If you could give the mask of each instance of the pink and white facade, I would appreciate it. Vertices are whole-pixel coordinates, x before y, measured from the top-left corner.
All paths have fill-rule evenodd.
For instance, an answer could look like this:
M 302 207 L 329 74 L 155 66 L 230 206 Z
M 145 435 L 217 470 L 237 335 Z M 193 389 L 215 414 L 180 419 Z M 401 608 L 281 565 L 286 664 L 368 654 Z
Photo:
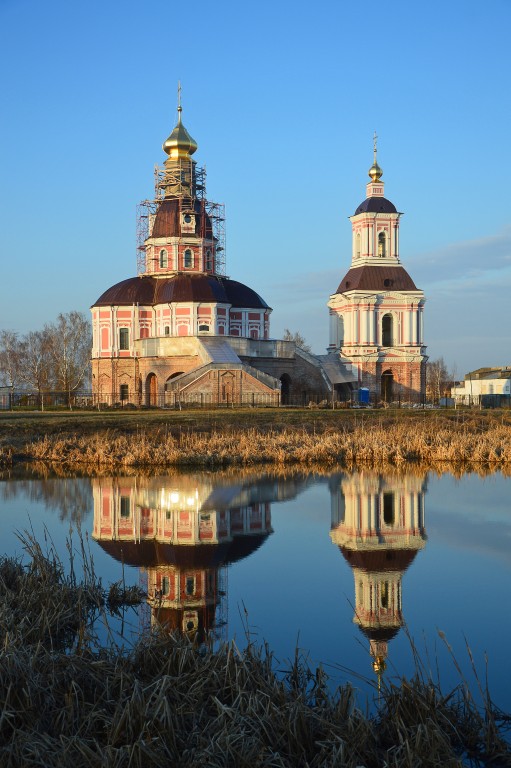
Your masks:
M 384 184 L 381 180 L 382 171 L 376 163 L 376 149 L 374 163 L 369 172 L 371 179 L 366 188 L 366 198 L 350 218 L 352 225 L 352 243 L 351 266 L 328 303 L 330 310 L 330 352 L 337 352 L 342 362 L 350 365 L 359 387 L 367 387 L 375 399 L 388 402 L 400 398 L 415 400 L 425 395 L 425 380 L 426 348 L 424 344 L 423 313 L 425 298 L 401 264 L 399 244 L 399 222 L 401 215 L 392 203 L 384 197 Z
M 223 259 L 221 244 L 215 230 L 222 207 L 205 200 L 205 175 L 192 158 L 197 146 L 182 124 L 180 106 L 177 125 L 162 147 L 168 156 L 157 176 L 155 200 L 147 202 L 144 237 L 139 250 L 139 274 L 113 286 L 103 293 L 91 308 L 93 329 L 92 376 L 93 389 L 100 403 L 129 402 L 134 404 L 157 405 L 172 404 L 177 392 L 191 395 L 200 393 L 209 402 L 230 402 L 250 398 L 265 398 L 270 403 L 277 402 L 280 395 L 279 381 L 270 375 L 261 375 L 254 371 L 229 343 L 229 339 L 244 339 L 263 342 L 269 339 L 271 307 L 250 287 L 222 275 Z
M 385 671 L 389 640 L 397 635 L 404 622 L 402 603 L 402 582 L 404 574 L 426 542 L 425 511 L 426 475 L 380 475 L 368 472 L 356 472 L 342 480 L 337 491 L 332 494 L 332 527 L 330 535 L 332 542 L 337 545 L 353 571 L 355 601 L 354 622 L 368 639 L 375 672 L 380 675 Z
M 93 478 L 94 521 L 93 537 L 110 556 L 126 565 L 138 567 L 144 571 L 151 624 L 184 633 L 201 641 L 214 630 L 219 613 L 226 608 L 226 566 L 244 558 L 260 547 L 272 532 L 270 502 L 259 500 L 240 484 L 233 484 L 230 479 L 221 483 L 205 474 L 165 476 L 149 478 Z
M 135 405 L 228 404 L 275 405 L 297 399 L 307 403 L 312 396 L 323 397 L 328 390 L 319 360 L 290 342 L 270 339 L 270 307 L 253 289 L 224 275 L 224 257 L 222 237 L 223 207 L 205 199 L 205 174 L 192 157 L 198 146 L 183 126 L 179 106 L 177 125 L 162 147 L 167 155 L 163 168 L 157 171 L 155 200 L 143 203 L 145 214 L 139 218 L 139 274 L 116 284 L 103 293 L 91 308 L 93 329 L 92 386 L 98 404 L 129 403 Z

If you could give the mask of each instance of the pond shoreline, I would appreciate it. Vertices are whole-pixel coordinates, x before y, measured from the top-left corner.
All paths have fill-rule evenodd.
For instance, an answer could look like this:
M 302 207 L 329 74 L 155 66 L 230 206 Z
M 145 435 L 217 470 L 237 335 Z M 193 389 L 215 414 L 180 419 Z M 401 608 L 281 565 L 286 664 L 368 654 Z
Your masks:
M 271 411 L 254 409 L 249 411 L 222 411 L 78 413 L 0 413 L 0 467 L 9 468 L 21 462 L 46 462 L 66 468 L 108 469 L 114 472 L 131 468 L 159 467 L 201 468 L 206 469 L 263 465 L 288 466 L 390 466 L 401 467 L 419 464 L 433 468 L 442 463 L 466 467 L 483 467 L 491 471 L 511 467 L 511 412 L 437 411 L 315 411 L 300 409 Z

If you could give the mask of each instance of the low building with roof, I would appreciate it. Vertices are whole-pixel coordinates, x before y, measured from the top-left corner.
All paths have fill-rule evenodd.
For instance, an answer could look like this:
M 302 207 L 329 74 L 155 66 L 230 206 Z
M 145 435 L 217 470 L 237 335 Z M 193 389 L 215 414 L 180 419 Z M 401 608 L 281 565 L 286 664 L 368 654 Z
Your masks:
M 451 396 L 457 405 L 480 405 L 491 407 L 497 407 L 501 405 L 509 405 L 511 401 L 511 366 L 502 367 L 482 367 L 466 374 L 463 381 L 451 388 Z
M 92 381 L 94 396 L 98 403 L 116 403 L 152 406 L 174 406 L 188 403 L 209 404 L 307 404 L 309 400 L 328 397 L 352 380 L 351 372 L 336 358 L 327 366 L 291 341 L 270 339 L 271 307 L 255 290 L 225 275 L 224 226 L 223 206 L 206 200 L 205 174 L 192 157 L 198 146 L 182 123 L 180 103 L 177 124 L 163 146 L 167 158 L 162 169 L 156 169 L 155 199 L 141 203 L 139 222 L 139 273 L 108 288 L 92 306 L 93 343 L 92 356 Z

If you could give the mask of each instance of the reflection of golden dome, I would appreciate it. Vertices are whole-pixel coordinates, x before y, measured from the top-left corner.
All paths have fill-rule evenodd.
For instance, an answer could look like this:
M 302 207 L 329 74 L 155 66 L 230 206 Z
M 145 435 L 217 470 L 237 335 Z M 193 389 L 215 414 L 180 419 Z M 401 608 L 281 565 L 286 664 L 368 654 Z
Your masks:
M 368 174 L 373 182 L 378 182 L 383 174 L 382 170 L 376 161 L 376 157 L 371 168 L 369 169 Z
M 372 666 L 374 671 L 377 675 L 381 675 L 386 669 L 387 664 L 385 658 L 382 656 L 378 656 L 373 660 Z
M 185 128 L 181 121 L 182 106 L 178 106 L 178 122 L 170 135 L 163 144 L 163 150 L 169 155 L 175 157 L 184 157 L 192 155 L 197 149 L 198 145 Z

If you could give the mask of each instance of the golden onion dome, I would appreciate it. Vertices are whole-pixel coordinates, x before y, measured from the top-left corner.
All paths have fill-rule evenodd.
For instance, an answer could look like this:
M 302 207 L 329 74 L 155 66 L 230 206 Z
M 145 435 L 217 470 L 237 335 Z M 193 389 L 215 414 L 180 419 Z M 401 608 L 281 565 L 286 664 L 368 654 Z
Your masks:
M 373 164 L 371 168 L 369 169 L 368 174 L 373 182 L 379 182 L 383 172 L 377 162 L 377 135 L 375 130 L 373 138 L 373 151 L 374 155 Z
M 185 128 L 181 121 L 181 116 L 182 108 L 179 104 L 178 109 L 178 122 L 170 135 L 163 144 L 163 149 L 168 155 L 177 156 L 191 156 L 197 149 L 198 145 Z
M 387 666 L 386 661 L 384 656 L 379 655 L 373 660 L 372 666 L 374 671 L 377 675 L 381 675 L 385 671 Z
M 378 182 L 383 174 L 381 167 L 377 164 L 376 159 L 368 172 L 369 177 L 371 178 L 373 182 Z

